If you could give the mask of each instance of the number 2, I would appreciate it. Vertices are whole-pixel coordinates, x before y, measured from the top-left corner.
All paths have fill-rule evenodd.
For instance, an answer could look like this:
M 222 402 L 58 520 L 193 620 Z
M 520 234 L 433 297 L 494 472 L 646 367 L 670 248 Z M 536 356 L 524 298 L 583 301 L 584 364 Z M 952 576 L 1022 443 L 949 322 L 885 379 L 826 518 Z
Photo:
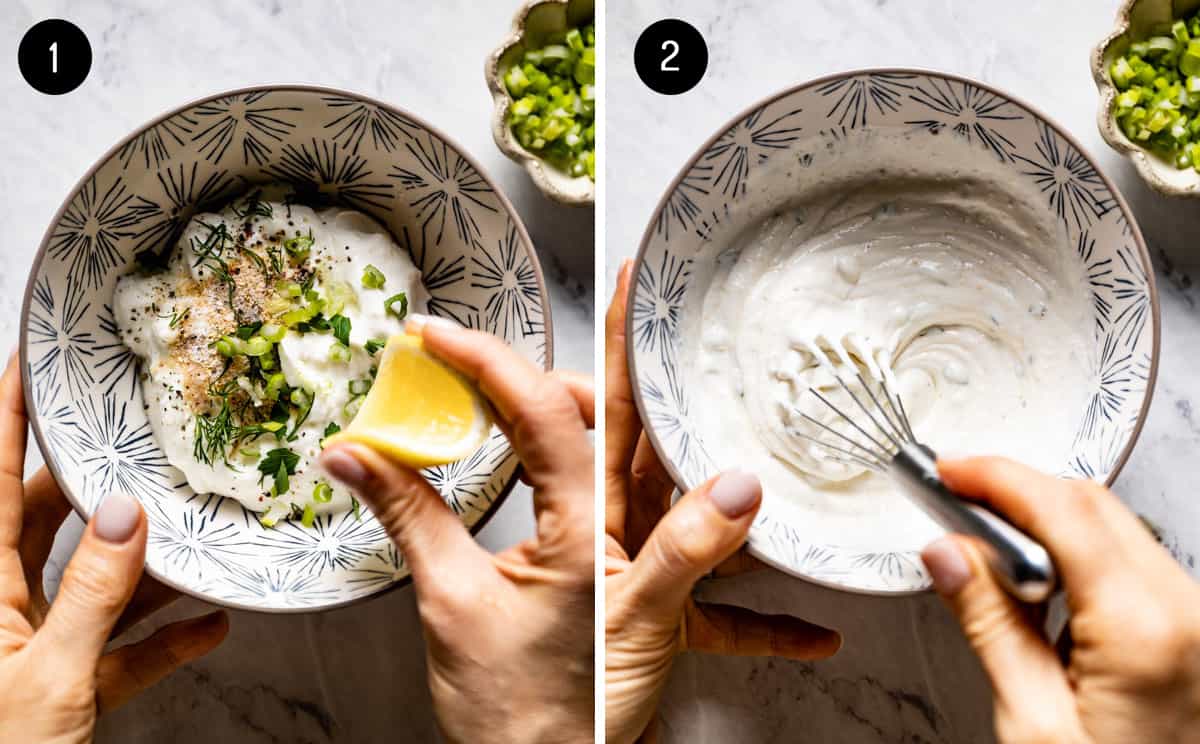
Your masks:
M 676 72 L 680 70 L 677 65 L 668 64 L 679 54 L 679 43 L 673 40 L 666 40 L 661 44 L 661 49 L 666 52 L 670 46 L 671 51 L 661 62 L 660 70 L 666 72 Z
M 52 74 L 57 74 L 58 70 L 58 43 L 56 41 L 50 45 L 49 50 L 51 54 L 51 70 Z

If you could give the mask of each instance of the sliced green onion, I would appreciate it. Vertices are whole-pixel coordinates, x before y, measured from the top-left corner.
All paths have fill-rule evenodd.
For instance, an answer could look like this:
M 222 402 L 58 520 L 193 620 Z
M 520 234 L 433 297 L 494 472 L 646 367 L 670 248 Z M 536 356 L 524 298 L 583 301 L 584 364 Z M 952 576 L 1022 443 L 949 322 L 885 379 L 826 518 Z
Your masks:
M 264 397 L 269 400 L 274 401 L 278 400 L 281 393 L 286 386 L 286 381 L 285 376 L 281 373 L 275 373 L 270 376 L 267 381 Z
M 330 347 L 328 357 L 330 361 L 343 364 L 351 361 L 351 350 L 339 341 L 335 341 Z
M 309 322 L 324 310 L 324 302 L 318 297 L 308 301 L 305 306 L 288 312 L 282 315 L 279 320 L 281 324 L 289 328 L 299 324 Z
M 521 146 L 553 166 L 573 176 L 594 178 L 594 126 L 596 102 L 595 81 L 595 29 L 591 25 L 551 36 L 544 48 L 526 50 L 520 62 L 511 66 L 504 75 L 505 86 L 513 100 L 507 113 L 507 123 Z
M 408 300 L 405 292 L 400 292 L 388 298 L 384 304 L 385 312 L 394 316 L 399 320 L 403 320 L 408 315 Z
M 365 396 L 359 396 L 351 399 L 343 408 L 343 413 L 352 420 L 357 414 L 362 405 Z
M 286 327 L 282 325 L 272 324 L 265 324 L 259 329 L 259 334 L 268 341 L 275 343 L 281 342 L 286 334 Z
M 1163 33 L 1131 44 L 1127 52 L 1111 62 L 1107 72 L 1118 91 L 1111 113 L 1119 128 L 1128 139 L 1180 169 L 1200 168 L 1193 145 L 1200 141 L 1200 12 L 1171 23 L 1169 34 Z
M 261 357 L 271 351 L 273 344 L 269 341 L 261 336 L 254 336 L 245 342 L 244 353 L 249 356 L 256 357 Z
M 365 395 L 371 389 L 373 382 L 371 379 L 356 379 L 348 381 L 348 391 L 353 396 L 358 396 Z
M 305 236 L 298 236 L 287 239 L 283 242 L 284 247 L 291 255 L 301 259 L 306 256 L 314 243 L 311 232 Z
M 319 481 L 315 486 L 313 492 L 313 500 L 317 503 L 328 503 L 332 500 L 333 492 L 332 487 L 327 483 L 323 481 Z
M 276 284 L 277 291 L 286 296 L 295 298 L 301 296 L 303 292 L 302 286 L 299 283 L 286 281 L 281 281 Z
M 218 354 L 225 357 L 232 357 L 240 353 L 241 344 L 240 340 L 235 337 L 227 336 L 223 336 L 214 343 L 214 347 Z
M 306 504 L 304 508 L 301 520 L 302 525 L 307 528 L 311 528 L 315 521 L 315 511 L 310 504 Z
M 368 264 L 363 271 L 361 282 L 363 287 L 371 289 L 382 289 L 386 282 L 386 278 L 382 272 L 374 265 Z
M 324 312 L 330 316 L 339 314 L 348 306 L 357 306 L 357 295 L 354 289 L 349 283 L 340 281 L 331 281 L 325 288 L 325 301 Z

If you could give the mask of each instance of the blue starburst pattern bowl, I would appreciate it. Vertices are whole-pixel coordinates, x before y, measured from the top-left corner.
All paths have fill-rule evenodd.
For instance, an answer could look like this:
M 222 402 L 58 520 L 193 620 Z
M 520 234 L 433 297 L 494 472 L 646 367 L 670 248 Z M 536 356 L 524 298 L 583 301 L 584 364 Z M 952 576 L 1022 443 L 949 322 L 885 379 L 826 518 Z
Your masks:
M 1052 413 L 1079 417 L 1071 453 L 1060 474 L 1111 483 L 1126 460 L 1142 427 L 1155 381 L 1159 343 L 1158 299 L 1147 249 L 1127 206 L 1110 182 L 1071 136 L 1026 104 L 983 84 L 943 73 L 912 70 L 866 70 L 835 75 L 782 92 L 736 117 L 686 164 L 660 202 L 642 241 L 629 300 L 628 350 L 638 405 L 649 437 L 682 491 L 692 488 L 719 472 L 717 463 L 692 415 L 703 404 L 688 388 L 679 363 L 682 319 L 709 285 L 715 266 L 712 243 L 730 238 L 765 215 L 759 199 L 747 199 L 747 182 L 760 169 L 786 161 L 803 169 L 827 169 L 831 154 L 864 130 L 891 130 L 922 137 L 961 138 L 977 145 L 979 158 L 994 158 L 1041 192 L 1044 207 L 1060 224 L 1088 276 L 1093 297 L 1095 357 L 1099 360 L 1085 411 Z M 821 515 L 767 492 L 747 541 L 750 552 L 785 572 L 833 587 L 853 591 L 888 594 L 920 591 L 930 586 L 912 537 L 897 533 L 888 544 L 861 544 L 823 529 Z M 774 168 L 755 188 L 786 197 L 789 185 L 784 168 Z
M 131 270 L 137 252 L 171 245 L 196 211 L 219 205 L 258 182 L 285 180 L 312 203 L 336 203 L 376 217 L 411 255 L 431 295 L 428 312 L 499 335 L 526 356 L 549 368 L 552 355 L 549 307 L 539 263 L 523 225 L 510 204 L 469 156 L 434 128 L 397 108 L 348 92 L 302 85 L 242 89 L 189 104 L 146 125 L 107 153 L 72 191 L 47 231 L 32 270 L 22 311 L 20 349 L 28 412 L 45 460 L 75 508 L 87 518 L 107 494 L 119 491 L 138 497 L 150 520 L 147 571 L 167 583 L 205 600 L 238 608 L 279 612 L 308 611 L 343 605 L 393 587 L 409 574 L 403 560 L 370 513 L 320 516 L 311 529 L 287 521 L 268 531 L 235 501 L 193 491 L 163 455 L 144 413 L 137 360 L 119 339 L 111 305 L 116 279 Z M 469 528 L 479 529 L 514 484 L 517 459 L 504 437 L 497 431 L 472 457 L 424 473 Z

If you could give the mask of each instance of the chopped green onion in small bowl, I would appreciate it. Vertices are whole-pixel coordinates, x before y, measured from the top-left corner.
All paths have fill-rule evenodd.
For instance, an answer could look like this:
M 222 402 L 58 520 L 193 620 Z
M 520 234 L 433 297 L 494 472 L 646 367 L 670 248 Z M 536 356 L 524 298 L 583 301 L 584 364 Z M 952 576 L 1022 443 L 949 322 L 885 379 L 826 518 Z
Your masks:
M 526 50 L 520 62 L 510 67 L 504 77 L 505 85 L 514 102 L 509 108 L 507 121 L 521 146 L 574 177 L 586 176 L 595 181 L 595 28 L 590 24 L 582 28 L 571 28 L 559 40 L 555 34 L 543 48 Z
M 1200 13 L 1187 19 L 1174 21 L 1167 35 L 1157 35 L 1131 44 L 1127 53 L 1115 59 L 1108 70 L 1118 91 L 1113 114 L 1125 136 L 1181 169 L 1200 167 Z
M 1140 177 L 1156 191 L 1168 195 L 1200 197 L 1200 0 L 1124 0 L 1117 12 L 1115 29 L 1091 51 L 1091 69 L 1101 99 L 1097 120 L 1100 135 L 1113 148 L 1130 159 Z
M 492 124 L 495 142 L 506 155 L 523 166 L 541 191 L 554 200 L 571 205 L 592 205 L 595 198 L 595 125 L 598 94 L 596 87 L 596 35 L 594 23 L 594 0 L 528 0 L 515 17 L 509 38 L 487 59 L 486 74 L 495 105 Z

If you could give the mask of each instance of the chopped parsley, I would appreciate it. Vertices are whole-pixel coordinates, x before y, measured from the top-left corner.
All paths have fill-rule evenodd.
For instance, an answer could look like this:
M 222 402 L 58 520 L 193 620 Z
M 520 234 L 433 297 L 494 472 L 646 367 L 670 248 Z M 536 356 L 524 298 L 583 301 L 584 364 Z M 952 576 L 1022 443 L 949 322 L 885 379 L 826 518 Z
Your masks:
M 364 347 L 369 355 L 374 356 L 378 351 L 386 346 L 386 340 L 372 339 L 367 341 Z
M 329 326 L 332 330 L 333 334 L 342 345 L 349 347 L 350 343 L 351 320 L 348 317 L 338 314 L 329 319 Z
M 273 495 L 278 496 L 287 493 L 290 487 L 288 476 L 294 475 L 300 459 L 299 455 L 287 448 L 276 448 L 269 451 L 265 457 L 258 463 L 258 469 L 261 474 L 260 483 L 268 477 L 274 478 Z
M 335 422 L 330 422 L 325 429 L 320 443 L 323 448 L 328 438 L 341 431 L 341 427 Z

